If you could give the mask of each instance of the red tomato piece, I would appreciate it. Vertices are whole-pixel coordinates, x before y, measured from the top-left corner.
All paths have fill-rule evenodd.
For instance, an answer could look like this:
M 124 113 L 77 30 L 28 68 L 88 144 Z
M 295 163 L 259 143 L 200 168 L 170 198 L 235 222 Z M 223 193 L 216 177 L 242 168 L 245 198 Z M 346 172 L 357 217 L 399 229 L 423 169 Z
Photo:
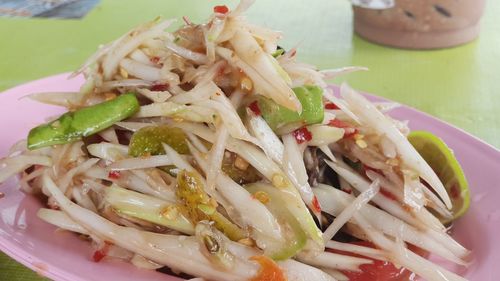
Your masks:
M 414 280 L 414 274 L 406 269 L 402 267 L 398 269 L 392 263 L 377 260 L 372 264 L 365 264 L 360 266 L 361 272 L 342 271 L 348 277 L 350 281 L 407 281 Z
M 271 259 L 265 256 L 254 256 L 249 259 L 255 261 L 256 261 L 261 267 L 256 277 L 252 278 L 251 281 L 287 281 L 285 275 L 279 266 Z
M 397 269 L 392 263 L 384 261 L 374 260 L 374 264 L 365 264 L 360 266 L 361 272 L 343 271 L 341 272 L 348 277 L 350 281 L 411 281 L 416 280 L 416 275 L 410 271 L 402 267 Z M 372 243 L 364 241 L 357 242 L 353 242 L 352 244 L 368 247 L 374 248 L 374 245 Z M 340 251 L 329 249 L 329 251 L 346 255 L 352 256 L 361 257 L 361 256 L 347 252 Z M 422 250 L 414 248 L 414 252 L 423 256 Z

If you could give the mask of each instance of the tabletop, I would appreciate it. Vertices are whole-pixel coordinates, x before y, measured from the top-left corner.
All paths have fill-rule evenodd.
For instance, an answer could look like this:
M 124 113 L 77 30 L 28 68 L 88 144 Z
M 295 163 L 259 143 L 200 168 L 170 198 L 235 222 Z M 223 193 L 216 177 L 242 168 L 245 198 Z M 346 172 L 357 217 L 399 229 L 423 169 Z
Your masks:
M 299 47 L 299 60 L 314 64 L 321 68 L 331 68 L 353 65 L 369 67 L 370 71 L 355 73 L 333 82 L 346 81 L 357 89 L 379 95 L 416 108 L 448 122 L 482 139 L 500 149 L 500 128 L 497 113 L 500 108 L 500 88 L 498 66 L 500 62 L 500 28 L 498 17 L 500 13 L 500 1 L 488 1 L 480 36 L 472 43 L 449 49 L 426 51 L 404 50 L 384 47 L 367 42 L 352 33 L 352 13 L 349 2 L 345 0 L 290 0 L 263 1 L 259 0 L 248 12 L 249 21 L 283 31 L 285 37 L 281 45 L 286 48 Z M 166 18 L 188 15 L 193 22 L 201 22 L 210 14 L 212 6 L 219 3 L 234 7 L 237 1 L 163 0 L 103 0 L 88 14 L 80 19 L 30 18 L 0 18 L 0 91 L 31 80 L 73 70 L 102 43 L 111 41 L 138 24 L 160 15 Z M 0 253 L 0 280 L 43 280 L 40 276 Z

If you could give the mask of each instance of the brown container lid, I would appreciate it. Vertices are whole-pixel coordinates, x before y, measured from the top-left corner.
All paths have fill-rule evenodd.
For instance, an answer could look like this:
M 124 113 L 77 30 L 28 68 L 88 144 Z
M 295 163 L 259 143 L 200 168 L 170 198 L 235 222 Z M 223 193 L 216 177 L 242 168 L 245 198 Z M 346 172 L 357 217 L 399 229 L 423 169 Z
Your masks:
M 460 1 L 452 0 L 398 0 L 393 8 L 382 10 L 375 10 L 357 7 L 353 7 L 354 11 L 354 30 L 362 37 L 372 42 L 401 48 L 422 49 L 442 48 L 455 46 L 469 42 L 478 36 L 480 28 L 480 19 L 484 10 L 485 0 L 464 0 Z

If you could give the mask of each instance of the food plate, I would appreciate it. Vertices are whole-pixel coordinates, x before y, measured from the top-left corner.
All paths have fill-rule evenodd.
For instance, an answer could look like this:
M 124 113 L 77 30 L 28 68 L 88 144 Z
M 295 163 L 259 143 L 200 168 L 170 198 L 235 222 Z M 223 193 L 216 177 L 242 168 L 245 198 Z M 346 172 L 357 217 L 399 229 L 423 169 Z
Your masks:
M 156 272 L 138 269 L 129 264 L 111 260 L 106 260 L 96 263 L 91 260 L 92 251 L 88 243 L 74 234 L 66 232 L 55 232 L 56 228 L 38 219 L 36 213 L 41 204 L 34 198 L 25 195 L 18 190 L 15 178 L 0 186 L 0 191 L 6 195 L 0 201 L 0 250 L 42 275 L 55 280 L 81 281 L 79 280 L 117 280 L 126 281 L 130 280 L 171 281 L 180 279 Z M 466 247 L 473 250 L 472 265 L 466 270 L 462 268 L 460 273 L 470 280 L 494 281 L 500 273 L 500 269 L 497 265 L 500 260 L 500 239 L 495 238 L 500 231 L 500 209 L 498 205 L 500 190 L 497 186 L 500 182 L 500 151 L 461 130 L 414 109 L 403 106 L 389 113 L 395 118 L 410 121 L 410 128 L 414 130 L 428 130 L 443 138 L 454 151 L 465 172 L 470 185 L 472 196 L 471 208 L 465 216 L 455 223 L 453 230 L 453 236 Z M 15 87 L 0 94 L 0 155 L 6 155 L 10 146 L 20 139 L 25 138 L 29 129 L 42 122 L 47 117 L 61 113 L 64 109 L 53 106 L 44 105 L 22 97 L 33 92 L 62 91 L 76 91 L 83 82 L 82 76 L 67 81 L 68 74 L 60 74 Z M 371 100 L 382 100 L 380 98 L 368 95 Z

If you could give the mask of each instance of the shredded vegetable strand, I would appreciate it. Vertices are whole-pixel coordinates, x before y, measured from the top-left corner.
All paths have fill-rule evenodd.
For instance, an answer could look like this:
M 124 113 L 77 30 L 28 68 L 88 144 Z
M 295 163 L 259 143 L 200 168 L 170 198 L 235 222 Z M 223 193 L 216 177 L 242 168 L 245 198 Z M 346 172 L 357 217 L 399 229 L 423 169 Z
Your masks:
M 119 246 L 140 254 L 152 260 L 186 272 L 191 273 L 211 279 L 234 281 L 232 280 L 246 280 L 254 275 L 256 270 L 254 266 L 240 262 L 235 272 L 226 272 L 213 269 L 203 256 L 198 249 L 197 243 L 191 239 L 179 240 L 178 236 L 164 235 L 141 231 L 131 228 L 118 226 L 91 212 L 73 203 L 62 194 L 59 189 L 49 177 L 45 174 L 44 179 L 44 184 L 49 190 L 63 210 L 73 219 L 89 231 L 117 244 Z M 184 246 L 192 251 L 184 251 Z
M 405 248 L 401 249 L 395 243 L 388 239 L 382 234 L 374 229 L 372 225 L 360 214 L 355 214 L 355 219 L 357 223 L 376 244 L 391 252 L 393 261 L 407 268 L 428 280 L 450 280 L 465 280 L 465 279 L 453 273 L 448 271 Z
M 362 193 L 346 208 L 342 212 L 324 232 L 323 234 L 323 238 L 326 243 L 331 240 L 344 224 L 348 222 L 354 214 L 357 212 L 372 199 L 378 192 L 380 188 L 378 181 L 374 181 L 367 190 Z
M 220 126 L 216 134 L 216 139 L 209 153 L 209 162 L 207 174 L 206 179 L 207 177 L 207 187 L 210 189 L 215 189 L 215 181 L 217 176 L 220 172 L 223 159 L 225 151 L 226 143 L 227 139 L 229 135 L 228 131 L 225 126 Z
M 386 117 L 371 104 L 368 100 L 357 93 L 345 84 L 343 84 L 340 91 L 349 104 L 350 108 L 354 110 L 357 116 L 362 119 L 364 123 L 377 130 L 380 135 L 384 135 L 390 139 L 396 146 L 398 153 L 406 165 L 418 172 L 420 176 L 430 184 L 443 200 L 448 208 L 450 209 L 452 205 L 450 198 L 441 182 L 435 173 L 422 157 L 394 125 L 390 123 Z
M 303 153 L 297 143 L 294 137 L 290 134 L 283 136 L 283 141 L 285 149 L 283 161 L 285 170 L 292 181 L 300 193 L 302 198 L 311 209 L 316 215 L 316 216 L 321 217 L 321 210 L 318 206 L 314 206 L 313 202 L 315 199 L 312 189 L 308 182 L 308 178 L 302 157 Z

